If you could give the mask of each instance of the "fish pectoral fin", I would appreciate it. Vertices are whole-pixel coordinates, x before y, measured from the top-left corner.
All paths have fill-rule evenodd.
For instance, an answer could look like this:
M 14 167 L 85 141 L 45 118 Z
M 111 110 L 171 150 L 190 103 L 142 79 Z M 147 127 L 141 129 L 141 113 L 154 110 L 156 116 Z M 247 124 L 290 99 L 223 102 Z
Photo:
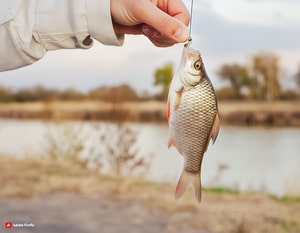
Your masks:
M 220 126 L 220 122 L 219 113 L 216 113 L 213 123 L 212 129 L 211 131 L 211 135 L 210 139 L 211 138 L 213 143 L 215 143 L 217 137 L 219 132 Z
M 181 101 L 182 94 L 184 89 L 183 85 L 182 87 L 181 87 L 177 90 L 175 92 L 174 108 L 174 110 L 177 110 L 179 108 Z
M 201 184 L 200 173 L 193 173 L 183 170 L 178 182 L 177 185 L 175 193 L 175 198 L 178 199 L 181 197 L 190 184 L 191 184 L 194 190 L 196 198 L 199 203 L 201 202 Z

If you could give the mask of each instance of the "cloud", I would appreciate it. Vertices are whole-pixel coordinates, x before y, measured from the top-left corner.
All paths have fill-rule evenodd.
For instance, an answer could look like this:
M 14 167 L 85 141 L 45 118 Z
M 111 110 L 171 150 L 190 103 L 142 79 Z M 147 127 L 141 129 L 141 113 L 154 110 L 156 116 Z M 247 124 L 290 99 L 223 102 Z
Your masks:
M 140 91 L 152 89 L 153 85 L 153 76 L 154 70 L 168 62 L 175 63 L 180 60 L 182 45 L 178 45 L 173 47 L 164 49 L 155 47 L 145 38 L 141 36 L 127 36 L 124 47 L 114 47 L 102 45 L 96 42 L 93 48 L 88 50 L 65 50 L 48 52 L 44 58 L 31 66 L 12 71 L 0 73 L 0 84 L 11 86 L 15 88 L 27 87 L 39 84 L 49 87 L 64 89 L 69 87 L 73 87 L 85 91 L 103 85 L 117 85 L 121 83 L 127 83 Z
M 231 62 L 245 62 L 254 54 L 261 51 L 270 51 L 278 55 L 282 63 L 285 64 L 284 68 L 288 70 L 294 70 L 294 66 L 300 62 L 300 48 L 299 44 L 300 38 L 300 26 L 292 25 L 286 21 L 284 25 L 259 25 L 237 21 L 231 21 L 224 17 L 216 11 L 212 3 L 209 8 L 198 3 L 196 9 L 195 7 L 194 13 L 192 33 L 193 41 L 193 46 L 200 49 L 201 52 L 205 55 L 205 59 L 208 63 L 207 68 L 211 67 L 211 73 L 213 73 L 221 64 Z M 291 60 L 295 62 L 286 62 Z
M 299 26 L 300 22 L 300 17 L 299 13 L 300 7 L 300 2 L 291 0 L 287 1 L 280 0 L 276 1 L 265 0 L 259 1 L 242 0 L 238 1 L 232 0 L 220 1 L 222 0 L 212 0 L 211 3 L 214 9 L 217 13 L 219 15 L 230 21 L 244 23 L 248 23 L 256 25 L 264 25 L 268 26 L 273 25 L 278 25 L 295 24 Z
M 181 58 L 182 44 L 177 45 L 170 48 L 156 48 L 145 38 L 141 36 L 126 36 L 124 47 L 117 47 L 103 46 L 98 43 L 90 50 L 65 50 L 49 52 L 42 60 L 31 66 L 13 71 L 0 73 L 0 84 L 6 85 L 17 88 L 39 84 L 50 87 L 61 88 L 74 87 L 84 91 L 101 85 L 116 85 L 122 83 L 128 83 L 139 91 L 146 90 L 153 90 L 153 74 L 156 68 L 170 62 L 177 66 Z M 271 51 L 279 55 L 284 69 L 294 72 L 296 66 L 300 61 L 300 26 L 296 23 L 290 23 L 294 16 L 284 11 L 278 11 L 272 10 L 272 15 L 277 14 L 283 21 L 279 24 L 253 23 L 246 18 L 253 12 L 251 7 L 247 9 L 249 5 L 257 7 L 257 12 L 264 12 L 265 7 L 264 3 L 247 0 L 214 0 L 210 1 L 198 0 L 194 2 L 194 8 L 192 29 L 193 47 L 201 51 L 208 73 L 213 77 L 217 68 L 223 63 L 245 61 L 252 55 L 262 50 Z M 236 18 L 228 18 L 231 7 L 240 15 Z M 295 8 L 299 6 L 298 1 L 275 1 L 282 3 L 293 3 Z M 240 4 L 240 8 L 235 8 L 233 4 Z M 245 18 L 241 21 L 239 17 Z M 270 2 L 265 0 L 266 4 Z
M 238 51 L 245 51 L 253 49 L 299 49 L 300 34 L 300 30 L 296 28 L 281 26 L 260 26 L 228 21 L 222 18 L 213 12 L 202 12 L 194 17 L 193 28 L 193 32 L 198 39 L 205 45 L 205 48 L 211 52 L 218 53 L 230 53 Z

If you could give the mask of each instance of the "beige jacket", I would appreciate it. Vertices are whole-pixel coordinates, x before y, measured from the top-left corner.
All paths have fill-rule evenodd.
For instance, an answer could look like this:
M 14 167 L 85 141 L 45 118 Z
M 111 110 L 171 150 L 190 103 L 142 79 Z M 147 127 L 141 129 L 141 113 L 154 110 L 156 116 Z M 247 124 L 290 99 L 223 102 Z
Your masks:
M 89 48 L 93 45 L 93 41 L 88 39 L 83 43 L 86 38 L 90 36 L 93 38 L 106 45 L 121 45 L 124 39 L 124 35 L 116 35 L 113 29 L 110 10 L 110 0 L 0 0 L 0 71 L 13 69 L 31 64 L 42 58 L 46 52 L 50 50 L 80 48 L 85 49 Z

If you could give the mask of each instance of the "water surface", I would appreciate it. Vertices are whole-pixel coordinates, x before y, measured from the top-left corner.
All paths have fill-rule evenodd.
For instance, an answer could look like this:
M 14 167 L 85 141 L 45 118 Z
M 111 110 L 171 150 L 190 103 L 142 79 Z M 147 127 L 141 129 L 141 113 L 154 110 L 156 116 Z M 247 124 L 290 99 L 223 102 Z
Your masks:
M 241 191 L 263 191 L 277 195 L 292 194 L 300 195 L 300 128 L 257 128 L 233 127 L 223 126 L 220 131 L 218 138 L 215 145 L 210 145 L 206 154 L 205 154 L 202 166 L 202 184 L 205 186 L 220 186 L 237 189 Z M 86 141 L 85 144 L 90 148 L 101 149 L 99 134 L 104 129 L 113 136 L 114 131 L 106 130 L 115 125 L 101 122 L 92 123 L 88 122 L 76 122 L 60 124 L 56 124 L 52 122 L 36 121 L 0 120 L 0 154 L 7 154 L 20 157 L 25 155 L 40 154 L 44 153 L 45 137 L 50 131 L 53 132 L 67 124 L 80 128 L 80 132 Z M 131 126 L 139 132 L 137 145 L 142 155 L 151 155 L 151 165 L 147 176 L 149 179 L 161 182 L 171 182 L 175 185 L 183 167 L 183 160 L 175 148 L 167 149 L 168 133 L 168 126 L 164 124 L 145 124 L 131 124 Z M 85 156 L 89 156 L 87 151 Z

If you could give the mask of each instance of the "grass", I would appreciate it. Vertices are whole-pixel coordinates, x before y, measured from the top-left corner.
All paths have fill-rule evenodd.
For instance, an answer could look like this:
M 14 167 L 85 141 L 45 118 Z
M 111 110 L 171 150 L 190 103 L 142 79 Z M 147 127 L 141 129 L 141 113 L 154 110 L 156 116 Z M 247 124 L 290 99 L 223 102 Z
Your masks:
M 281 221 L 281 226 L 284 232 L 293 233 L 299 233 L 300 231 L 300 225 L 298 223 L 292 222 L 287 222 L 283 221 L 282 223 Z
M 237 190 L 221 187 L 211 187 L 209 188 L 203 188 L 202 190 L 205 192 L 220 194 L 239 194 L 239 191 Z
M 300 203 L 300 196 L 290 196 L 284 195 L 286 196 L 279 197 L 272 195 L 269 196 L 274 199 L 275 200 L 276 200 L 287 203 Z
M 73 192 L 85 195 L 104 195 L 115 198 L 121 201 L 138 201 L 144 203 L 144 208 L 148 208 L 152 211 L 160 211 L 164 213 L 168 216 L 167 227 L 180 227 L 180 223 L 187 227 L 201 229 L 205 229 L 209 232 L 226 233 L 224 232 L 243 233 L 262 232 L 271 233 L 300 232 L 300 203 L 298 199 L 275 199 L 267 195 L 258 193 L 241 193 L 223 188 L 214 188 L 204 189 L 202 203 L 198 204 L 195 199 L 193 190 L 189 189 L 180 200 L 175 200 L 174 196 L 175 184 L 161 184 L 143 180 L 139 178 L 121 177 L 100 174 L 96 171 L 86 169 L 79 164 L 47 158 L 31 158 L 17 159 L 9 157 L 0 156 L 0 199 L 9 198 L 28 198 L 39 195 L 61 191 Z
M 281 200 L 288 203 L 300 203 L 300 197 L 294 197 L 288 196 L 284 196 L 281 198 L 279 199 Z

